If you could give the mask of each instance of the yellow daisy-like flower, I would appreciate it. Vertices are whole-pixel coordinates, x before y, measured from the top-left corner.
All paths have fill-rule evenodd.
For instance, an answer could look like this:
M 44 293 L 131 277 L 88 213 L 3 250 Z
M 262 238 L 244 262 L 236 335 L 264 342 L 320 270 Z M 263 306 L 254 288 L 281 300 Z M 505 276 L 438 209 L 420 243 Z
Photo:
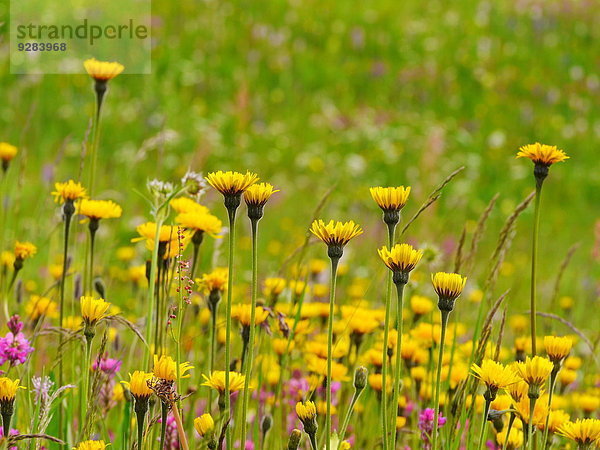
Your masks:
M 272 278 L 265 278 L 264 283 L 263 294 L 268 297 L 278 296 L 282 293 L 285 288 L 286 284 L 286 280 L 282 278 L 274 277 Z
M 579 445 L 586 446 L 592 445 L 600 440 L 600 419 L 579 419 L 574 422 L 565 422 L 558 430 L 558 434 L 566 437 L 578 443 Z
M 4 162 L 8 162 L 10 161 L 17 155 L 18 151 L 17 147 L 8 143 L 4 142 L 0 142 L 0 158 Z
M 89 296 L 82 296 L 80 299 L 81 312 L 84 322 L 89 326 L 94 326 L 98 321 L 107 316 L 107 312 L 111 305 L 111 304 L 103 299 L 97 299 L 93 297 Z
M 14 402 L 18 389 L 25 389 L 25 387 L 20 385 L 20 379 L 12 380 L 6 377 L 0 377 L 0 403 L 10 403 Z
M 206 212 L 193 211 L 191 212 L 182 213 L 176 216 L 175 221 L 183 227 L 189 230 L 205 232 L 206 233 L 213 237 L 220 237 L 219 234 L 222 228 L 222 222 L 215 216 Z
M 210 211 L 207 207 L 200 204 L 190 198 L 186 197 L 180 197 L 170 200 L 169 204 L 178 214 L 194 212 L 201 213 L 207 213 Z
M 305 421 L 312 420 L 316 417 L 317 413 L 315 404 L 311 401 L 304 402 L 297 402 L 295 408 L 296 413 L 298 417 L 301 421 Z
M 564 161 L 569 158 L 564 151 L 559 149 L 555 146 L 546 145 L 538 143 L 531 144 L 520 147 L 519 151 L 517 154 L 517 158 L 525 157 L 533 161 L 534 163 L 549 166 L 555 163 Z
M 531 386 L 541 387 L 546 381 L 552 372 L 554 365 L 549 359 L 535 355 L 533 358 L 527 357 L 525 362 L 517 362 L 512 365 L 516 374 L 524 381 Z
M 554 433 L 567 422 L 570 420 L 570 415 L 562 410 L 553 410 L 549 412 L 548 423 L 548 432 Z M 545 430 L 545 423 L 538 428 Z
M 440 298 L 454 300 L 461 294 L 465 286 L 467 278 L 455 273 L 438 272 L 432 275 L 432 283 L 435 291 Z
M 136 230 L 141 237 L 131 239 L 131 242 L 138 242 L 144 240 L 149 240 L 154 241 L 156 233 L 156 223 L 152 222 L 146 222 L 136 227 Z M 159 236 L 159 242 L 167 242 L 177 240 L 177 226 L 162 225 L 160 229 Z
M 422 316 L 427 314 L 432 311 L 434 306 L 432 301 L 427 297 L 422 296 L 418 295 L 413 295 L 410 299 L 410 306 L 413 313 L 417 316 Z
M 371 187 L 370 192 L 373 199 L 383 211 L 396 211 L 402 209 L 407 202 L 411 189 L 411 187 L 398 186 L 400 187 Z
M 154 360 L 153 375 L 157 378 L 169 381 L 175 381 L 177 378 L 177 364 L 175 360 L 169 356 L 164 355 L 159 358 L 158 355 L 154 355 Z M 189 362 L 184 362 L 179 365 L 179 378 L 187 378 L 191 375 L 185 373 L 194 368 Z
M 252 206 L 262 206 L 266 204 L 266 203 L 273 194 L 280 191 L 275 189 L 271 184 L 267 183 L 257 183 L 248 187 L 248 188 L 244 193 L 244 199 L 247 205 Z
M 504 389 L 518 381 L 512 369 L 502 364 L 490 359 L 485 359 L 480 366 L 472 363 L 471 370 L 474 376 L 485 384 L 490 391 L 495 392 L 499 389 Z
M 124 70 L 124 66 L 117 62 L 109 62 L 99 61 L 94 58 L 84 60 L 84 67 L 89 75 L 93 78 L 98 81 L 107 81 L 112 79 L 119 75 Z
M 361 227 L 352 221 L 344 222 L 335 222 L 331 220 L 326 225 L 323 220 L 315 220 L 310 228 L 310 232 L 316 236 L 322 241 L 329 246 L 343 247 L 353 238 L 363 233 Z
M 232 171 L 218 171 L 207 174 L 206 178 L 207 182 L 218 191 L 225 196 L 232 196 L 239 195 L 245 192 L 248 188 L 259 180 L 258 176 L 254 173 L 248 172 L 248 171 L 244 174 Z
M 120 381 L 124 386 L 128 388 L 132 395 L 137 398 L 149 398 L 153 392 L 148 385 L 148 381 L 152 380 L 153 374 L 142 371 L 134 371 L 134 374 L 129 374 L 130 380 L 128 381 Z
M 515 449 L 519 448 L 523 445 L 524 441 L 524 433 L 520 430 L 514 427 L 510 431 L 507 436 L 508 427 L 504 427 L 506 428 L 496 434 L 496 442 L 503 447 L 505 444 L 507 449 Z
M 104 450 L 107 448 L 107 444 L 102 440 L 98 441 L 90 440 L 89 440 L 81 442 L 77 447 L 74 447 L 74 450 Z
M 536 427 L 543 427 L 548 413 L 548 395 L 544 394 L 536 401 L 533 413 L 533 425 Z M 529 423 L 531 402 L 527 395 L 525 395 L 517 402 L 513 403 L 513 406 L 518 416 L 521 418 L 524 423 Z
M 42 316 L 45 316 L 51 318 L 56 318 L 58 315 L 58 306 L 56 302 L 46 297 L 41 296 L 37 295 L 32 295 L 27 303 L 25 307 L 26 312 L 28 316 L 31 320 L 35 320 Z
M 568 356 L 571 350 L 573 343 L 571 338 L 567 336 L 563 337 L 549 336 L 544 336 L 544 346 L 546 353 L 551 361 L 554 363 L 558 363 L 564 359 Z
M 121 217 L 122 209 L 119 205 L 112 201 L 106 200 L 95 200 L 83 199 L 77 203 L 76 210 L 77 214 L 81 215 L 94 220 L 117 218 Z
M 412 271 L 416 266 L 422 257 L 423 255 L 423 251 L 414 249 L 411 245 L 403 243 L 395 245 L 390 250 L 385 246 L 378 250 L 379 256 L 387 267 L 394 272 L 402 272 L 406 273 Z
M 308 359 L 308 365 L 307 367 L 309 371 L 314 373 L 323 377 L 327 376 L 327 359 L 317 357 L 311 354 Z M 345 365 L 332 361 L 332 381 L 347 381 L 351 378 L 347 377 L 348 369 Z
M 238 320 L 240 324 L 244 326 L 249 327 L 251 323 L 251 305 L 247 304 L 239 304 L 233 306 L 231 310 L 231 317 Z M 269 311 L 260 306 L 255 308 L 255 325 L 259 325 L 266 321 L 269 316 Z
M 204 275 L 199 279 L 197 281 L 199 287 L 204 293 L 209 294 L 214 291 L 218 291 L 222 292 L 226 290 L 227 286 L 228 278 L 228 268 L 217 268 L 209 273 Z
M 72 181 L 74 180 L 70 180 L 66 182 L 59 182 L 55 183 L 55 190 L 51 193 L 55 198 L 55 202 L 59 203 L 63 203 L 67 201 L 73 201 L 87 196 L 86 189 L 78 182 Z
M 225 390 L 225 371 L 213 371 L 209 377 L 203 374 L 205 381 L 201 386 L 207 386 L 212 388 L 216 390 L 222 394 Z M 238 372 L 230 371 L 229 374 L 229 388 L 230 394 L 244 389 L 245 376 Z
M 195 429 L 201 437 L 203 437 L 214 430 L 215 423 L 212 417 L 209 413 L 205 413 L 199 417 L 195 418 L 193 423 Z
M 14 253 L 15 257 L 22 260 L 29 258 L 35 255 L 37 251 L 37 247 L 30 242 L 25 242 L 15 241 Z

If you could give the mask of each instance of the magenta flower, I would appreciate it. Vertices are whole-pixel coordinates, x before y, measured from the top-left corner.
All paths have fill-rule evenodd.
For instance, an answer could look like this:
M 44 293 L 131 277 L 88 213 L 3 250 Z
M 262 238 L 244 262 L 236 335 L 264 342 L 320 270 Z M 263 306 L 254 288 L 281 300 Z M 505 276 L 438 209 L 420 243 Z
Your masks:
M 433 430 L 434 412 L 433 408 L 427 408 L 419 414 L 418 427 L 421 432 L 421 438 L 423 441 L 423 448 L 427 449 L 431 449 L 430 436 Z M 438 418 L 438 428 L 441 428 L 448 420 L 440 414 Z
M 34 348 L 30 346 L 29 342 L 22 332 L 18 332 L 17 334 L 13 334 L 13 332 L 9 332 L 5 337 L 0 338 L 0 365 L 1 365 L 8 361 L 13 366 L 25 363 L 29 354 L 33 352 Z

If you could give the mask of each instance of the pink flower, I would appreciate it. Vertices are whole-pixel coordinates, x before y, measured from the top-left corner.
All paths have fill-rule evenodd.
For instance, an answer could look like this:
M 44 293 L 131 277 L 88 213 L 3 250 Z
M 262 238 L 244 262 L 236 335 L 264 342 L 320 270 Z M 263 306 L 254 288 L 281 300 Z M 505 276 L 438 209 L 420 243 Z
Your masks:
M 421 430 L 421 438 L 423 441 L 423 448 L 428 449 L 432 447 L 429 440 L 432 432 L 433 431 L 434 411 L 432 408 L 427 408 L 419 414 L 418 428 Z M 438 417 L 438 428 L 442 427 L 448 420 L 440 414 Z
M 5 337 L 0 338 L 0 365 L 4 364 L 7 360 L 13 366 L 25 363 L 29 354 L 33 352 L 34 348 L 30 346 L 29 342 L 26 338 L 23 333 L 19 331 L 17 334 L 13 334 L 13 332 L 9 332 Z

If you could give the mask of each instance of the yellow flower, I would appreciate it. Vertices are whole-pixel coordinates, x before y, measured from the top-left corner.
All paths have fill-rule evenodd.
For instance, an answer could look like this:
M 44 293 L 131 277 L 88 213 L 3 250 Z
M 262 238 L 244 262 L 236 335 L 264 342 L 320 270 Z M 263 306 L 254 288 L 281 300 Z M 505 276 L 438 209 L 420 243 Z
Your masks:
M 8 267 L 12 267 L 14 264 L 15 260 L 15 256 L 13 252 L 9 251 L 2 251 L 0 254 L 0 258 L 2 266 Z
M 362 229 L 352 221 L 346 222 L 335 222 L 331 220 L 326 224 L 321 220 L 315 220 L 310 228 L 310 232 L 316 236 L 322 241 L 329 246 L 344 246 L 353 238 L 363 233 Z
M 251 322 L 251 305 L 247 304 L 239 304 L 233 306 L 231 310 L 231 317 L 238 320 L 242 326 L 250 326 Z M 269 315 L 269 311 L 265 310 L 264 308 L 259 306 L 255 308 L 255 325 L 259 325 L 266 321 Z
M 193 212 L 188 212 L 182 213 L 176 216 L 175 221 L 183 227 L 189 230 L 205 232 L 206 233 L 213 237 L 220 237 L 219 234 L 222 228 L 222 222 L 215 216 L 206 212 L 191 211 Z
M 136 242 L 144 240 L 149 240 L 154 241 L 156 233 L 156 223 L 152 222 L 146 222 L 136 227 L 136 230 L 140 236 L 131 240 L 132 242 Z M 177 240 L 177 227 L 173 226 L 166 225 L 162 225 L 160 229 L 159 236 L 159 242 L 167 242 Z
M 8 143 L 4 142 L 0 142 L 0 157 L 3 161 L 4 162 L 8 162 L 12 160 L 16 155 L 18 151 L 17 147 Z
M 194 419 L 194 427 L 198 434 L 202 437 L 213 431 L 215 423 L 212 417 L 209 413 L 206 413 Z
M 217 268 L 209 273 L 202 276 L 198 281 L 199 288 L 203 291 L 208 294 L 214 291 L 219 291 L 223 292 L 227 288 L 228 276 L 228 268 Z
M 296 413 L 299 419 L 304 422 L 305 421 L 313 420 L 315 418 L 317 413 L 315 404 L 311 401 L 304 402 L 297 402 L 295 407 Z
M 46 316 L 50 318 L 56 318 L 58 315 L 58 307 L 57 303 L 49 299 L 49 298 L 36 295 L 32 295 L 30 299 L 26 305 L 26 312 L 31 320 L 35 320 L 42 316 Z
M 98 441 L 90 440 L 89 440 L 81 442 L 77 447 L 74 447 L 74 450 L 105 450 L 107 446 L 103 440 Z
M 264 283 L 263 294 L 268 297 L 276 296 L 280 295 L 285 288 L 286 284 L 286 280 L 282 278 L 278 278 L 274 277 L 275 278 L 265 278 Z
M 544 426 L 548 411 L 548 398 L 547 394 L 544 394 L 536 401 L 533 414 L 533 425 L 537 427 Z M 514 403 L 513 405 L 518 416 L 522 419 L 524 423 L 528 423 L 530 418 L 530 410 L 531 402 L 527 395 L 524 395 L 519 401 Z
M 276 338 L 271 340 L 271 342 L 273 349 L 277 355 L 281 356 L 287 352 L 293 350 L 295 346 L 294 341 L 288 341 L 288 339 Z
M 152 395 L 153 391 L 148 387 L 148 381 L 152 379 L 153 374 L 141 371 L 134 371 L 134 374 L 129 374 L 130 380 L 128 381 L 121 381 L 122 384 L 127 387 L 133 396 L 137 398 L 148 398 Z
M 394 272 L 409 272 L 415 268 L 423 255 L 423 251 L 414 249 L 411 245 L 403 243 L 395 245 L 390 250 L 385 246 L 378 250 L 379 256 L 387 267 Z
M 169 356 L 162 355 L 159 359 L 158 355 L 154 355 L 154 362 L 153 373 L 156 378 L 158 378 L 169 381 L 175 381 L 177 378 L 177 363 Z M 187 378 L 191 375 L 185 373 L 194 368 L 189 362 L 184 362 L 179 365 L 179 378 Z
M 75 331 L 81 328 L 82 322 L 82 318 L 78 316 L 68 316 L 63 318 L 62 327 L 68 330 Z
M 19 385 L 20 379 L 12 380 L 6 377 L 0 377 L 0 403 L 13 403 L 17 392 L 19 388 L 24 389 L 26 388 Z
M 244 199 L 247 205 L 252 206 L 264 206 L 269 199 L 274 193 L 279 192 L 279 190 L 275 190 L 271 184 L 267 183 L 258 183 L 250 186 L 247 189 L 244 193 Z
M 327 376 L 327 359 L 311 356 L 308 361 L 308 369 L 309 371 L 321 376 Z M 348 369 L 345 365 L 332 361 L 332 381 L 347 381 L 350 379 L 347 375 Z
M 600 419 L 579 419 L 574 422 L 566 422 L 559 428 L 558 433 L 559 434 L 573 440 L 581 445 L 590 445 L 600 440 Z
M 407 422 L 407 418 L 402 416 L 397 416 L 396 419 L 396 428 L 399 429 L 403 428 L 406 424 Z
M 127 262 L 132 260 L 134 259 L 136 254 L 135 247 L 131 246 L 122 246 L 117 249 L 116 252 L 117 259 L 121 261 Z
M 569 414 L 562 410 L 554 410 L 549 412 L 548 425 L 548 432 L 554 433 L 568 421 L 570 420 Z M 545 423 L 538 428 L 545 430 Z
M 387 211 L 394 211 L 402 209 L 407 202 L 411 189 L 410 185 L 407 187 L 402 186 L 398 187 L 371 187 L 370 192 L 373 199 L 382 210 Z
M 207 174 L 206 179 L 208 183 L 222 194 L 226 196 L 234 196 L 239 195 L 246 191 L 248 188 L 259 180 L 257 175 L 248 171 L 244 174 L 238 172 L 228 171 L 226 172 L 218 171 Z
M 180 197 L 170 200 L 169 204 L 178 214 L 194 212 L 201 213 L 208 213 L 209 209 L 202 205 L 187 197 Z
M 213 371 L 209 377 L 203 374 L 205 381 L 201 386 L 207 386 L 212 388 L 216 390 L 220 393 L 223 393 L 225 390 L 225 371 Z M 229 374 L 229 386 L 230 394 L 244 389 L 245 376 L 238 372 L 230 371 Z
M 514 372 L 529 385 L 532 386 L 540 387 L 544 384 L 551 373 L 554 366 L 552 362 L 549 359 L 537 356 L 532 357 L 534 358 L 527 357 L 525 362 L 517 362 L 513 364 Z
M 36 254 L 38 248 L 33 244 L 29 242 L 23 242 L 15 241 L 14 253 L 15 257 L 22 260 L 29 258 Z
M 548 166 L 558 162 L 562 162 L 569 158 L 564 151 L 559 149 L 555 146 L 546 145 L 538 143 L 531 144 L 520 147 L 517 158 L 524 157 L 528 158 L 537 164 Z
M 98 220 L 103 219 L 117 218 L 121 217 L 122 209 L 119 205 L 112 201 L 102 200 L 95 200 L 83 199 L 78 202 L 76 209 L 77 213 L 90 219 Z
M 438 272 L 432 275 L 432 282 L 435 291 L 441 299 L 454 300 L 461 294 L 465 286 L 467 278 L 455 273 Z
M 107 316 L 106 312 L 107 312 L 110 307 L 110 303 L 107 302 L 103 299 L 96 299 L 90 296 L 82 296 L 80 299 L 81 313 L 84 320 L 88 326 L 94 326 L 98 321 Z
M 93 78 L 98 81 L 107 81 L 112 79 L 119 75 L 124 69 L 123 65 L 117 62 L 109 62 L 99 61 L 94 58 L 84 60 L 84 67 L 89 75 Z
M 420 316 L 430 313 L 433 309 L 433 302 L 428 298 L 423 296 L 417 295 L 413 295 L 410 300 L 410 306 L 413 314 Z
M 499 389 L 504 389 L 518 381 L 512 369 L 502 364 L 490 359 L 485 359 L 480 366 L 476 364 L 472 364 L 471 369 L 475 377 L 480 380 L 492 391 L 496 391 Z
M 524 436 L 523 432 L 515 427 L 511 428 L 510 432 L 507 437 L 508 426 L 504 428 L 502 431 L 496 434 L 496 440 L 499 445 L 503 445 L 506 444 L 506 448 L 513 449 L 519 448 L 523 445 L 524 441 Z
M 544 346 L 546 353 L 551 361 L 557 363 L 561 361 L 566 358 L 569 354 L 571 350 L 572 346 L 572 339 L 568 337 L 544 336 Z
M 73 201 L 87 196 L 85 188 L 78 182 L 74 182 L 72 179 L 67 182 L 59 182 L 55 183 L 55 191 L 52 192 L 52 194 L 55 198 L 55 202 L 59 203 L 63 203 L 66 201 Z

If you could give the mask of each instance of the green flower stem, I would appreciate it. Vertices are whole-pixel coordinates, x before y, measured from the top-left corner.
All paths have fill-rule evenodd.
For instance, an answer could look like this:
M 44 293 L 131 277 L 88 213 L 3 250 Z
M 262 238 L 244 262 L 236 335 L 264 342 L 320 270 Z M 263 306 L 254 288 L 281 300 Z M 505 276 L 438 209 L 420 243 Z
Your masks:
M 257 247 L 258 225 L 258 220 L 251 220 L 252 246 L 252 282 L 251 305 L 250 330 L 248 345 L 248 354 L 245 366 L 245 377 L 242 408 L 240 445 L 244 444 L 247 430 L 247 412 L 249 400 L 249 385 L 252 374 L 252 369 L 254 354 L 255 333 L 256 329 L 255 320 L 255 314 L 258 291 L 258 251 Z
M 551 409 L 551 405 L 556 382 L 558 373 L 560 369 L 560 366 L 558 370 L 553 370 L 550 377 L 550 389 L 548 399 L 548 413 L 546 416 L 545 424 L 544 428 L 543 441 L 542 449 L 545 450 L 546 448 L 548 437 L 549 432 L 548 428 Z
M 214 365 L 216 357 L 216 351 L 217 345 L 216 338 L 218 303 L 211 309 L 211 320 L 210 343 L 209 366 L 208 374 L 210 375 L 214 370 Z M 212 389 L 209 389 L 208 396 L 208 411 L 210 412 L 212 404 Z
M 437 448 L 438 429 L 439 407 L 441 377 L 442 365 L 445 341 L 446 332 L 450 311 L 441 310 L 441 329 L 440 346 L 438 356 L 438 361 L 436 378 L 434 402 L 434 416 L 432 432 L 432 450 L 436 450 Z
M 391 440 L 392 448 L 395 448 L 397 429 L 395 425 L 398 407 L 399 393 L 401 381 L 401 365 L 402 361 L 401 354 L 401 342 L 403 331 L 403 294 L 406 283 L 396 283 L 397 295 L 397 303 L 396 326 L 397 331 L 396 350 L 396 359 L 395 364 L 394 379 L 392 411 L 392 436 Z
M 95 92 L 96 90 L 95 105 L 95 113 L 93 116 L 92 130 L 93 128 L 92 139 L 92 145 L 90 155 L 90 173 L 88 190 L 90 197 L 93 197 L 94 191 L 95 174 L 97 166 L 97 156 L 99 143 L 100 131 L 101 114 L 104 95 L 107 87 L 105 83 L 104 91 L 100 92 L 98 89 L 98 84 L 96 81 Z
M 339 439 L 338 450 L 344 440 L 345 434 L 351 418 L 355 405 L 357 402 L 364 389 L 356 390 L 356 388 L 352 397 L 350 404 L 345 416 L 342 426 L 339 433 Z
M 90 401 L 89 390 L 90 379 L 92 346 L 93 338 L 93 334 L 85 335 L 86 344 L 85 345 L 85 354 L 83 366 L 83 381 L 84 379 L 82 394 L 84 405 L 81 416 L 81 424 L 85 423 L 87 415 L 89 402 Z M 86 436 L 82 436 L 82 440 L 86 440 Z
M 538 240 L 540 216 L 540 208 L 542 188 L 543 181 L 538 181 L 536 184 L 536 193 L 534 215 L 534 222 L 532 244 L 531 284 L 530 299 L 531 342 L 532 356 L 536 356 L 536 299 L 537 289 L 536 285 L 537 267 Z
M 508 439 L 509 438 L 512 427 L 516 418 L 516 414 L 513 412 L 511 412 L 507 429 L 507 431 L 504 443 L 503 442 L 502 450 L 506 450 Z
M 331 271 L 329 303 L 328 332 L 327 374 L 326 409 L 326 419 L 325 436 L 326 450 L 331 450 L 331 409 L 332 391 L 331 387 L 332 381 L 332 366 L 333 334 L 333 321 L 335 301 L 335 295 L 337 272 L 339 258 L 331 257 Z
M 145 418 L 147 413 L 148 407 L 148 402 L 146 399 L 144 408 L 138 408 L 138 404 L 139 400 L 135 399 L 136 405 L 135 404 L 136 409 L 137 423 L 137 450 L 143 450 L 144 444 L 144 434 Z
M 166 428 L 169 408 L 167 404 L 162 401 L 160 401 L 161 405 L 161 422 L 160 445 L 160 450 L 165 449 Z
M 224 393 L 225 397 L 225 416 L 224 420 L 228 420 L 230 416 L 231 405 L 230 390 L 230 372 L 231 350 L 231 313 L 232 301 L 233 281 L 234 259 L 235 227 L 235 222 L 236 208 L 227 208 L 228 212 L 228 216 L 230 233 L 228 259 L 228 286 L 226 306 L 226 335 L 225 358 L 225 389 Z M 227 450 L 232 449 L 231 427 L 227 427 L 226 434 L 226 446 Z
M 477 449 L 480 450 L 482 448 L 485 435 L 485 433 L 487 425 L 487 418 L 489 413 L 491 402 L 491 401 L 486 399 L 485 405 L 482 418 L 482 422 L 481 429 L 478 446 Z
M 163 224 L 163 219 L 156 217 L 156 229 L 151 261 L 149 282 L 148 283 L 147 305 L 146 320 L 146 338 L 148 342 L 151 342 L 153 318 L 154 314 L 158 315 L 159 311 L 155 311 L 155 287 L 156 283 L 158 262 L 160 230 Z M 150 369 L 149 365 L 151 360 L 152 347 L 149 345 L 145 354 L 144 367 L 148 367 Z M 160 210 L 160 206 L 157 212 L 156 216 Z M 153 350 L 156 352 L 156 348 Z
M 529 418 L 527 432 L 527 443 L 528 449 L 532 449 L 533 447 L 533 420 L 535 408 L 535 405 L 537 400 L 534 396 L 533 398 L 530 398 L 530 403 Z
M 91 225 L 91 221 L 89 226 L 90 236 L 90 260 L 89 265 L 88 284 L 87 289 L 89 295 L 92 295 L 93 289 L 94 266 L 95 246 L 95 239 L 97 228 L 94 229 Z
M 384 336 L 382 363 L 382 399 L 381 415 L 382 429 L 383 437 L 382 435 L 383 450 L 387 450 L 389 445 L 388 440 L 389 427 L 387 413 L 388 415 L 387 388 L 388 362 L 388 354 L 387 356 L 389 333 L 389 328 L 391 320 L 391 305 L 392 283 L 392 272 L 388 271 L 387 283 L 386 286 L 385 309 Z M 388 224 L 388 245 L 391 249 L 394 241 L 395 230 L 396 224 Z

